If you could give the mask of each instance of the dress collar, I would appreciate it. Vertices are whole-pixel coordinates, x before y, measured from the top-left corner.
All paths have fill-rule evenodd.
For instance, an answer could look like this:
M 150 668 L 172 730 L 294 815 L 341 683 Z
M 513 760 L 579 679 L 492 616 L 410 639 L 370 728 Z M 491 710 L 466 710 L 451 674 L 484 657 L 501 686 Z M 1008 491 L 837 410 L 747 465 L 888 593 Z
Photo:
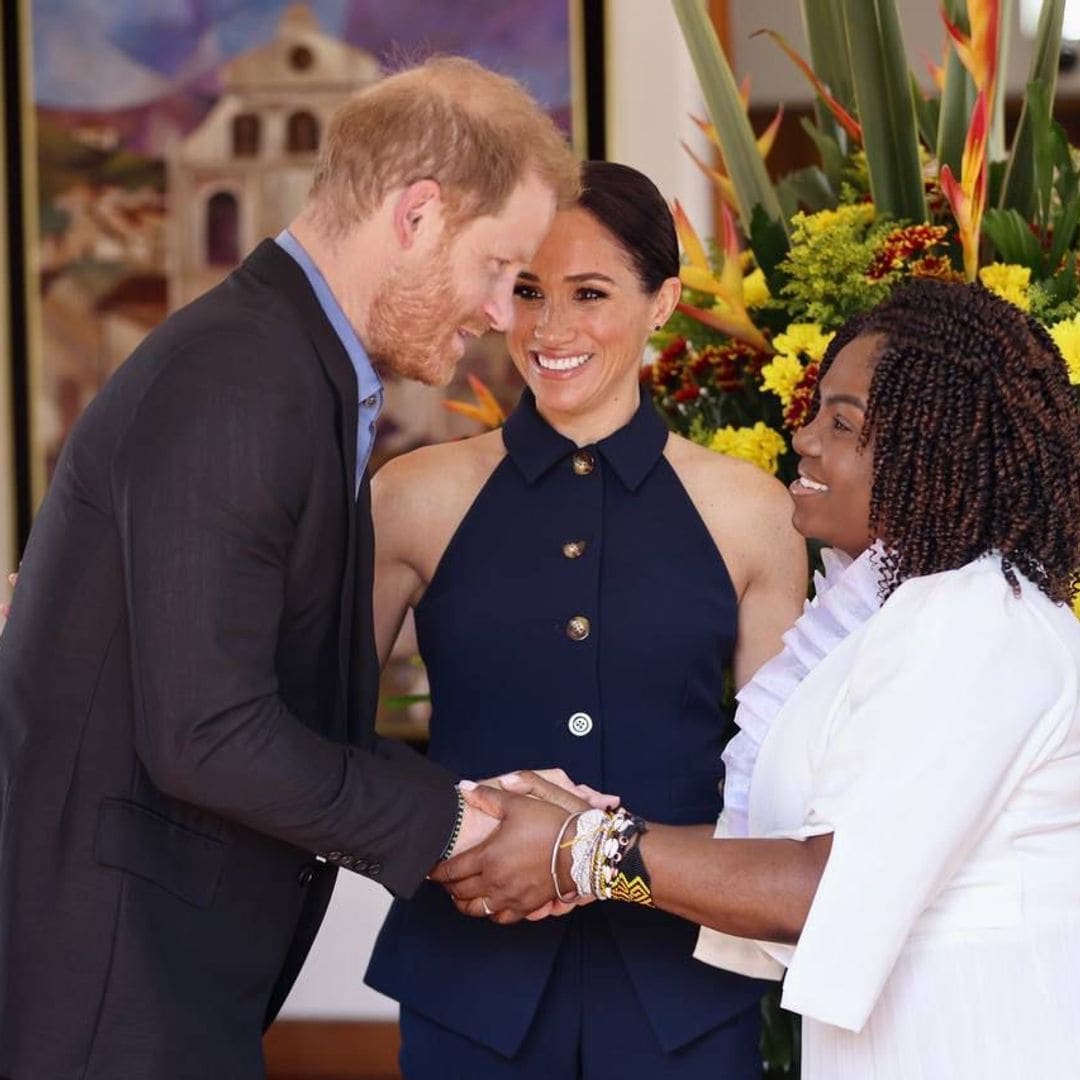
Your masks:
M 632 492 L 638 488 L 662 456 L 669 434 L 648 395 L 643 393 L 637 411 L 626 425 L 595 444 L 596 448 L 625 487 Z M 559 462 L 579 449 L 572 441 L 556 431 L 538 413 L 533 393 L 526 388 L 517 406 L 503 426 L 503 440 L 510 458 L 529 484 L 533 484 Z

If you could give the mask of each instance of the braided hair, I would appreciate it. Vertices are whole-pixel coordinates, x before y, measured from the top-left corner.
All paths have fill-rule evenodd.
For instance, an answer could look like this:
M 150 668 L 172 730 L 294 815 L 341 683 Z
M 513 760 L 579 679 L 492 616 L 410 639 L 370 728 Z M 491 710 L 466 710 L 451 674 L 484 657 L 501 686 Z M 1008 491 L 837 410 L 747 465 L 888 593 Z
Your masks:
M 861 441 L 863 447 L 873 441 L 873 474 L 870 507 L 870 534 L 882 541 L 885 553 L 880 560 L 883 600 L 907 578 L 955 569 L 990 551 L 1000 553 L 1005 577 L 1015 593 L 1020 593 L 1016 569 L 1056 602 L 1069 602 L 1080 580 L 1080 411 L 1063 358 L 1045 330 L 1019 309 L 978 284 L 963 285 L 924 278 L 901 285 L 881 305 L 849 321 L 835 336 L 822 362 L 822 378 L 843 346 L 860 335 L 879 335 Z

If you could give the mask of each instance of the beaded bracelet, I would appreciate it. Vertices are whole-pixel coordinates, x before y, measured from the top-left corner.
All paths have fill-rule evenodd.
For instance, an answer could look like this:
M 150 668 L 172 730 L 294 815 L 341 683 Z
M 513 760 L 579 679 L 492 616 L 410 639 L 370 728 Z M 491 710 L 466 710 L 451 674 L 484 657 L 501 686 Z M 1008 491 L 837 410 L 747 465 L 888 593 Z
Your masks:
M 651 880 L 638 847 L 639 838 L 648 830 L 644 820 L 631 814 L 622 807 L 608 814 L 594 844 L 592 856 L 593 891 L 597 898 L 604 900 L 615 899 L 651 907 L 655 906 L 651 895 Z
M 575 838 L 572 845 L 572 861 L 571 876 L 577 888 L 578 894 L 583 896 L 592 894 L 592 862 L 595 840 L 604 826 L 605 816 L 604 810 L 592 809 L 579 815 L 577 821 Z

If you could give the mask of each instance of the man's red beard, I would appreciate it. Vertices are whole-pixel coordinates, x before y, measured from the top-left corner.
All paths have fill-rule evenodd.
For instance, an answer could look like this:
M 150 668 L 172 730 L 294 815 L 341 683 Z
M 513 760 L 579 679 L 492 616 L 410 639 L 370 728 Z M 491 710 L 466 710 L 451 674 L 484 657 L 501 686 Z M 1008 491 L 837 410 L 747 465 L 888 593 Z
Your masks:
M 477 315 L 463 311 L 453 283 L 449 260 L 449 244 L 443 243 L 425 269 L 408 277 L 398 271 L 388 279 L 374 298 L 370 310 L 367 348 L 372 361 L 402 376 L 430 385 L 443 386 L 451 380 L 456 362 L 455 343 L 459 326 L 482 333 Z

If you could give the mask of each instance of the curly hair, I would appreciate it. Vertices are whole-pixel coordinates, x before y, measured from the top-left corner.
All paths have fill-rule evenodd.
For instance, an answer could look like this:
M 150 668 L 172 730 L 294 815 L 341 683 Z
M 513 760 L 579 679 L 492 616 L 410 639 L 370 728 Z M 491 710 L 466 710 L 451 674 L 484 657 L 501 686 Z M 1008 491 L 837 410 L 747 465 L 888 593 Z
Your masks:
M 1016 569 L 1056 602 L 1069 602 L 1080 580 L 1080 406 L 1069 382 L 1065 362 L 1046 331 L 1018 308 L 977 284 L 964 285 L 918 278 L 897 288 L 888 299 L 845 324 L 831 343 L 821 365 L 822 378 L 843 346 L 861 335 L 879 335 L 861 444 L 873 444 L 873 474 L 870 507 L 870 534 L 882 541 L 885 554 L 880 559 L 883 600 L 907 578 L 958 568 L 989 551 L 1000 553 L 1005 577 L 1015 593 L 1020 593 Z

